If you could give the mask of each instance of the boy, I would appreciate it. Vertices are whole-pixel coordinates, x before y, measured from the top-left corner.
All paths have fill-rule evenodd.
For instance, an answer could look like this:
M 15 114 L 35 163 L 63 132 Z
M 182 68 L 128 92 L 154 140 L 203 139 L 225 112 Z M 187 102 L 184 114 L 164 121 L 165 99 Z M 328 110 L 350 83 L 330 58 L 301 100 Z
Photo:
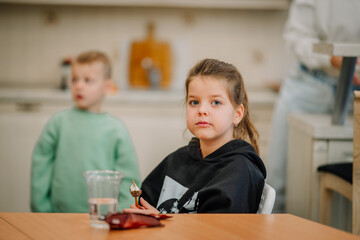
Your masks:
M 31 204 L 32 211 L 37 212 L 88 212 L 88 203 L 86 185 L 83 173 L 88 170 L 115 170 L 125 173 L 120 186 L 119 205 L 119 210 L 130 205 L 134 201 L 129 192 L 129 188 L 132 179 L 139 184 L 140 180 L 136 156 L 130 137 L 123 123 L 118 119 L 102 111 L 101 106 L 106 93 L 111 85 L 111 67 L 109 59 L 102 53 L 93 51 L 81 54 L 76 58 L 72 68 L 71 92 L 75 106 L 71 109 L 57 113 L 49 120 L 38 141 L 34 150 L 32 159 Z

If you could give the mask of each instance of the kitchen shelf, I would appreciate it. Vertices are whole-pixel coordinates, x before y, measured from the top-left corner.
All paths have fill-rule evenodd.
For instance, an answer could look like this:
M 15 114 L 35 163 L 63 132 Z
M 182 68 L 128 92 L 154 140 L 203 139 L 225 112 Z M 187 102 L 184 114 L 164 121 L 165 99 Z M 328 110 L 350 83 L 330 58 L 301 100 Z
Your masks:
M 124 90 L 112 96 L 108 96 L 104 99 L 106 103 L 123 104 L 128 104 L 132 105 L 143 104 L 148 105 L 148 104 L 165 106 L 164 105 L 184 105 L 184 91 L 147 90 Z M 0 88 L 0 104 L 5 103 L 32 103 L 36 104 L 57 103 L 72 103 L 70 90 L 64 91 L 57 89 L 27 89 L 5 88 Z M 248 96 L 251 105 L 264 106 L 274 106 L 278 94 L 266 89 L 248 89 Z
M 131 7 L 153 7 L 184 8 L 209 9 L 241 9 L 264 10 L 287 10 L 289 6 L 289 0 L 194 0 L 125 0 L 101 0 L 103 1 L 95 0 L 0 0 L 0 3 L 25 4 L 32 4 L 55 5 L 70 5 L 93 6 L 108 6 Z

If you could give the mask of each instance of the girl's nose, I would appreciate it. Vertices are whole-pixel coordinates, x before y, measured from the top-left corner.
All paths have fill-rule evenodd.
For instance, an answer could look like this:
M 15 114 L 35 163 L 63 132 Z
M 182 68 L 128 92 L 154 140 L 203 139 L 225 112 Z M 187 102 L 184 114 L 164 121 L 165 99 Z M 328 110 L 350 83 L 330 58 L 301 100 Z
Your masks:
M 203 103 L 199 105 L 199 107 L 198 112 L 200 116 L 203 115 L 207 115 L 208 113 L 208 106 L 207 108 L 206 104 L 203 104 Z

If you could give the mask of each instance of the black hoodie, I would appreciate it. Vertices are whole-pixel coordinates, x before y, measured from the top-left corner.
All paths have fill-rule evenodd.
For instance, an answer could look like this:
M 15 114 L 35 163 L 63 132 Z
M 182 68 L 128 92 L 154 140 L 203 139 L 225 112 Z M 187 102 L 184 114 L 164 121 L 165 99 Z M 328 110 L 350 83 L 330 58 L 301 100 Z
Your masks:
M 181 148 L 167 156 L 147 177 L 142 184 L 142 197 L 162 213 L 255 213 L 257 212 L 266 176 L 265 166 L 250 144 L 242 140 L 232 140 L 204 158 L 201 155 L 199 140 L 194 137 L 188 145 Z

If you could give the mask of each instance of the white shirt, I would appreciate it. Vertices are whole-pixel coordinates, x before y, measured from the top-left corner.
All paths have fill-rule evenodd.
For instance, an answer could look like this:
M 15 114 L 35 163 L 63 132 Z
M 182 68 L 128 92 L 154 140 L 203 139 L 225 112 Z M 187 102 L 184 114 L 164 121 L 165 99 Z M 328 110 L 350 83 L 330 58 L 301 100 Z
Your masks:
M 313 43 L 324 42 L 345 42 L 360 43 L 360 0 L 294 0 L 289 11 L 289 16 L 285 27 L 284 36 L 287 45 L 298 61 L 304 64 L 309 68 L 319 68 L 328 71 L 331 67 L 330 60 L 330 56 L 323 54 L 313 53 Z

